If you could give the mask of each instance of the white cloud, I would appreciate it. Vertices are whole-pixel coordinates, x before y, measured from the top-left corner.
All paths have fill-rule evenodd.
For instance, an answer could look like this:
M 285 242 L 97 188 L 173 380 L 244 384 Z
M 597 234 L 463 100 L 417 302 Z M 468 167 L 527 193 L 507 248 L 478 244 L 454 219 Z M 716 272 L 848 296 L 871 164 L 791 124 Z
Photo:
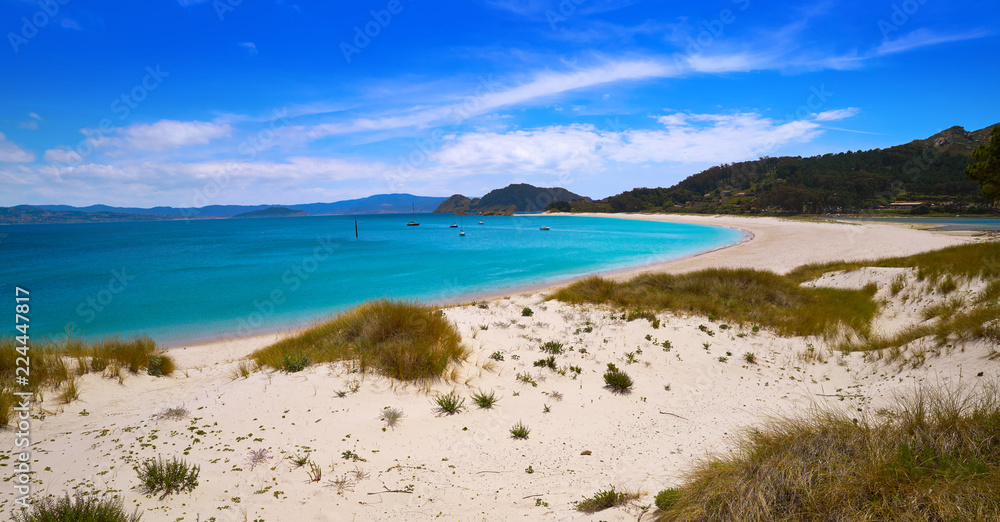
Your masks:
M 432 158 L 441 168 L 451 171 L 460 170 L 470 174 L 479 172 L 490 174 L 520 172 L 544 172 L 549 173 L 575 169 L 596 164 L 599 160 L 596 154 L 605 138 L 591 125 L 571 125 L 529 130 L 520 130 L 503 133 L 488 132 L 470 133 L 452 137 Z
M 978 30 L 948 34 L 938 34 L 925 28 L 921 28 L 893 40 L 884 41 L 873 53 L 879 56 L 899 53 L 922 47 L 958 41 L 982 38 L 990 35 L 989 31 Z
M 35 157 L 34 153 L 23 148 L 15 143 L 8 140 L 4 133 L 0 132 L 0 163 L 25 163 L 34 161 Z
M 852 107 L 848 108 L 824 111 L 814 115 L 813 119 L 816 121 L 835 121 L 855 116 L 860 112 L 860 109 Z
M 59 148 L 45 150 L 44 157 L 45 162 L 67 165 L 75 165 L 82 161 L 81 155 L 72 150 Z
M 18 127 L 24 129 L 31 130 L 35 130 L 39 128 L 39 124 L 37 120 L 26 120 L 18 123 Z
M 257 55 L 258 51 L 254 42 L 240 42 L 238 45 L 243 48 L 246 49 L 249 55 Z
M 562 172 L 577 170 L 595 171 L 613 164 L 677 163 L 682 164 L 716 164 L 750 159 L 769 154 L 790 143 L 807 142 L 821 134 L 820 125 L 813 119 L 780 123 L 754 112 L 728 114 L 708 114 L 674 113 L 656 117 L 664 129 L 637 129 L 618 132 L 598 129 L 592 125 L 555 126 L 526 130 L 469 133 L 452 137 L 432 158 L 440 168 L 449 171 L 463 171 L 468 174 L 525 172 L 558 175 Z M 854 113 L 851 109 L 844 109 L 837 119 L 845 118 Z
M 137 124 L 118 130 L 124 144 L 129 148 L 146 151 L 160 151 L 174 149 L 187 146 L 206 144 L 215 139 L 230 136 L 232 132 L 231 125 L 196 121 L 162 120 L 152 124 Z

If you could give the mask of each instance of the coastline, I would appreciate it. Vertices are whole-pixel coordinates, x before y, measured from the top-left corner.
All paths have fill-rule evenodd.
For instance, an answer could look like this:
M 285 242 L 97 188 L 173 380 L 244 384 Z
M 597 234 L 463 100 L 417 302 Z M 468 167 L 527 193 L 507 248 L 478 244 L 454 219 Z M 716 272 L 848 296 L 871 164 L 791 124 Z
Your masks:
M 515 295 L 549 294 L 558 289 L 591 276 L 598 276 L 624 280 L 646 273 L 659 271 L 675 273 L 710 268 L 750 268 L 766 266 L 779 273 L 784 273 L 804 264 L 842 260 L 855 261 L 912 254 L 964 243 L 975 239 L 966 235 L 903 227 L 895 224 L 795 221 L 772 217 L 752 217 L 715 215 L 656 214 L 553 213 L 546 216 L 563 218 L 596 217 L 658 221 L 715 226 L 741 231 L 744 235 L 741 241 L 664 261 L 610 270 L 599 270 L 553 282 L 520 285 L 503 290 L 476 292 L 446 299 L 424 302 L 429 306 L 448 308 Z M 163 347 L 172 351 L 181 348 L 217 345 L 242 341 L 253 342 L 265 338 L 276 340 L 297 334 L 334 314 L 323 314 L 295 324 L 259 330 L 248 336 L 222 336 L 166 343 Z M 832 231 L 838 232 L 844 246 L 853 244 L 853 248 L 828 249 L 802 263 L 798 256 L 791 255 L 783 262 L 775 256 L 783 252 L 787 254 L 794 250 L 788 243 L 806 242 L 811 238 L 831 235 Z M 895 248 L 881 249 L 882 240 L 900 230 L 909 230 L 906 238 L 893 238 L 897 244 Z M 752 252 L 747 255 L 731 255 L 749 246 L 764 253 Z M 775 234 L 791 236 L 783 241 L 774 241 Z M 901 247 L 901 242 L 908 242 L 909 246 Z
M 239 372 L 245 357 L 293 330 L 169 349 L 177 368 L 171 376 L 128 375 L 120 382 L 92 372 L 76 377 L 80 398 L 63 405 L 48 392 L 33 425 L 33 483 L 39 497 L 77 491 L 80 486 L 121 496 L 127 506 L 157 519 L 216 520 L 527 520 L 636 521 L 659 490 L 679 484 L 692 464 L 732 449 L 735 436 L 776 416 L 796 415 L 815 407 L 843 408 L 855 415 L 875 416 L 898 395 L 924 383 L 952 384 L 1000 378 L 1000 359 L 989 359 L 989 342 L 975 341 L 931 355 L 920 365 L 840 351 L 822 338 L 779 336 L 773 332 L 687 313 L 659 312 L 654 319 L 629 321 L 609 307 L 546 301 L 546 289 L 535 289 L 442 309 L 471 354 L 450 367 L 441 381 L 407 384 L 375 374 L 360 373 L 349 363 L 313 364 L 294 374 L 274 370 Z M 867 226 L 691 216 L 637 216 L 641 219 L 683 219 L 749 229 L 754 239 L 688 257 L 630 271 L 676 271 L 743 265 L 780 272 L 807 262 L 913 253 L 974 240 L 882 225 Z M 921 308 L 952 298 L 972 299 L 981 288 L 973 281 L 961 282 L 949 296 L 922 293 L 926 285 L 906 268 L 881 268 L 829 274 L 805 285 L 857 289 L 873 282 L 886 309 L 872 327 L 882 329 L 920 320 L 920 310 L 902 295 L 919 296 Z M 202 468 L 197 489 L 161 499 L 138 490 L 134 466 L 143 459 L 180 457 Z M 590 515 L 577 511 L 575 503 L 611 486 L 641 494 L 639 501 Z M 612 394 L 601 376 L 614 363 L 635 380 L 630 394 Z M 435 409 L 434 398 L 453 392 L 466 400 L 465 411 L 446 416 Z M 546 342 L 561 343 L 554 368 L 537 364 Z M 470 399 L 476 392 L 495 393 L 499 400 L 491 409 L 479 409 Z M 324 475 L 314 480 L 291 460 L 305 456 Z M 405 417 L 392 427 L 379 419 L 385 408 L 397 408 Z M 0 493 L 0 514 L 14 509 L 12 489 Z M 509 429 L 519 423 L 531 428 L 527 439 L 513 439 Z M 901 275 L 909 281 L 898 297 L 888 289 Z M 250 455 L 264 451 L 265 465 L 249 466 Z M 170 409 L 187 412 L 177 420 L 165 416 Z

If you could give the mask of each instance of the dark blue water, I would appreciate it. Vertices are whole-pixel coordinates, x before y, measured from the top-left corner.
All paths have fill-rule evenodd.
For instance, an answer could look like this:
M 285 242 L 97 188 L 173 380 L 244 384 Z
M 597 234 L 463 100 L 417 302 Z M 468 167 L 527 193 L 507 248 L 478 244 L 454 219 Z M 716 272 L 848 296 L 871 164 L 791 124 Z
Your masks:
M 4 226 L 0 230 L 0 278 L 7 301 L 13 311 L 15 285 L 31 291 L 31 331 L 34 336 L 93 336 L 146 333 L 161 343 L 174 344 L 187 340 L 249 335 L 300 325 L 369 299 L 385 297 L 440 301 L 567 279 L 576 276 L 682 257 L 741 240 L 741 231 L 706 226 L 586 217 L 557 218 L 542 216 L 483 217 L 485 225 L 478 225 L 479 216 L 463 217 L 464 238 L 447 225 L 460 219 L 454 215 L 417 215 L 420 227 L 405 227 L 410 215 L 358 216 L 360 238 L 355 238 L 354 216 Z M 13 313 L 2 331 L 13 332 Z M 543 224 L 553 227 L 548 231 L 538 230 Z

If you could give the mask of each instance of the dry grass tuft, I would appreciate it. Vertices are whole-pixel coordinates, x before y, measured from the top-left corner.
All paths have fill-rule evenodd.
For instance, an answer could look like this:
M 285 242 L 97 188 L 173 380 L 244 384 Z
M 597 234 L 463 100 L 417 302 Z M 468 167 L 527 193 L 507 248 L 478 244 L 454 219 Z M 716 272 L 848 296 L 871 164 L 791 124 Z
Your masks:
M 351 361 L 362 371 L 374 370 L 389 377 L 405 381 L 421 381 L 441 378 L 450 363 L 464 360 L 468 354 L 456 329 L 448 320 L 433 310 L 413 303 L 382 299 L 364 303 L 335 317 L 330 321 L 257 351 L 250 357 L 260 365 L 278 369 L 284 368 L 287 358 L 311 362 Z
M 894 409 L 877 418 L 855 417 L 857 413 L 821 410 L 804 417 L 776 419 L 763 428 L 745 432 L 734 454 L 709 459 L 687 474 L 687 482 L 671 492 L 669 502 L 663 502 L 654 520 L 998 520 L 1000 515 L 1000 427 L 1000 389 L 995 382 L 973 389 L 917 390 L 912 396 L 899 398 Z

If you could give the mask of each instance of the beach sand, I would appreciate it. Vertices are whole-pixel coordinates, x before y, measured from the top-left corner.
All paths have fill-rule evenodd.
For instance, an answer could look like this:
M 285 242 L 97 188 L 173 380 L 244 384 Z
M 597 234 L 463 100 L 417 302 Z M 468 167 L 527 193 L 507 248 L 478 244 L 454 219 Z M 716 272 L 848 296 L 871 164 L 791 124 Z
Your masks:
M 285 335 L 279 334 L 172 349 L 179 370 L 171 377 L 129 376 L 122 384 L 90 374 L 81 378 L 81 399 L 65 406 L 46 400 L 43 414 L 32 422 L 35 497 L 77 491 L 116 491 L 147 520 L 225 521 L 350 520 L 636 520 L 658 491 L 678 483 L 693 462 L 732 450 L 735 434 L 774 415 L 797 415 L 817 406 L 843 407 L 864 416 L 920 383 L 946 384 L 998 377 L 999 360 L 987 361 L 985 343 L 972 343 L 929 356 L 922 365 L 878 361 L 829 351 L 821 340 L 783 337 L 734 325 L 726 329 L 704 317 L 661 313 L 659 329 L 644 319 L 626 323 L 607 308 L 572 306 L 545 300 L 546 291 L 532 290 L 494 298 L 485 303 L 444 308 L 473 354 L 447 381 L 424 387 L 357 373 L 340 364 L 311 366 L 301 373 L 260 372 L 233 379 L 237 360 Z M 907 255 L 976 239 L 883 225 L 857 225 L 740 217 L 615 215 L 627 219 L 657 219 L 740 228 L 754 234 L 749 242 L 673 262 L 617 273 L 616 278 L 653 270 L 680 272 L 709 267 L 751 267 L 786 272 L 801 264 Z M 200 483 L 193 492 L 172 495 L 163 500 L 136 492 L 136 463 L 158 455 L 184 458 L 201 466 Z M 919 284 L 905 269 L 874 269 L 826 276 L 810 284 L 856 288 L 874 281 L 887 304 L 878 325 L 887 332 L 918 320 L 907 303 L 888 294 L 888 284 L 901 274 Z M 589 515 L 576 511 L 573 502 L 612 486 L 645 494 L 635 503 Z M 631 395 L 616 395 L 603 388 L 602 374 L 609 362 L 626 371 L 636 381 Z M 562 374 L 532 364 L 547 355 L 538 348 L 546 341 L 563 342 L 566 352 L 557 357 L 560 368 L 580 367 Z M 465 410 L 453 416 L 435 413 L 434 396 L 454 390 L 466 397 Z M 479 390 L 494 391 L 501 398 L 491 410 L 478 409 L 468 396 Z M 288 457 L 308 455 L 323 473 L 317 482 L 310 481 L 306 467 L 295 468 Z M 405 415 L 395 428 L 378 420 L 385 407 L 399 408 Z M 13 488 L 8 484 L 0 494 L 2 517 L 13 507 Z M 519 421 L 531 429 L 527 440 L 514 440 L 508 430 Z M 184 407 L 189 415 L 177 420 L 156 417 L 166 408 Z M 270 457 L 251 469 L 248 454 L 263 449 Z M 756 365 L 743 360 L 748 351 L 756 356 Z M 536 385 L 519 381 L 517 375 L 529 375 Z M 535 314 L 523 318 L 522 308 L 530 307 Z M 714 335 L 699 330 L 705 324 Z

